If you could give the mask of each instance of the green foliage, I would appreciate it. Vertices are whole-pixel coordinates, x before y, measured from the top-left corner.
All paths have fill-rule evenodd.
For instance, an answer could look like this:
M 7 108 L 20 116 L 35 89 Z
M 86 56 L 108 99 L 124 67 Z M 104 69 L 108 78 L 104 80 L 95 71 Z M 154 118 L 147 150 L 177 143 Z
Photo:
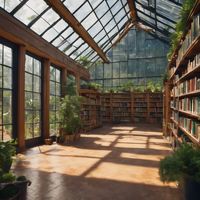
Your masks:
M 126 91 L 126 92 L 130 91 L 134 91 L 134 84 L 130 81 L 128 81 L 122 85 L 121 88 L 122 91 Z
M 80 115 L 81 107 L 81 102 L 82 98 L 78 96 L 68 96 L 68 95 L 61 99 L 60 110 L 59 109 L 60 123 L 61 129 L 64 130 L 65 134 L 73 134 L 79 131 L 79 130 L 82 126 Z
M 147 83 L 146 90 L 150 92 L 161 92 L 162 90 L 162 84 L 159 82 L 155 83 L 152 81 L 148 81 Z
M 79 60 L 78 61 L 81 65 L 87 68 L 89 68 L 91 64 L 91 62 L 88 58 L 87 56 L 80 56 Z
M 24 176 L 20 176 L 16 178 L 16 181 L 26 181 L 28 179 Z
M 160 162 L 160 166 L 159 171 L 160 177 L 163 182 L 168 182 L 179 181 L 179 182 L 185 178 L 185 177 L 189 177 L 194 180 L 198 182 L 200 182 L 200 149 L 193 148 L 191 145 L 187 144 L 183 144 L 171 155 L 167 156 L 163 159 Z
M 8 173 L 12 164 L 13 158 L 13 157 L 16 153 L 15 144 L 13 141 L 8 141 L 6 142 L 0 142 L 0 168 L 4 173 Z
M 9 172 L 7 173 L 5 173 L 0 176 L 0 182 L 3 183 L 7 183 L 12 182 L 16 180 L 16 177 L 13 173 Z
M 94 89 L 101 90 L 102 89 L 102 85 L 94 82 L 89 82 L 88 85 L 89 90 L 90 89 Z
M 172 32 L 170 46 L 169 52 L 167 56 L 169 60 L 170 60 L 173 53 L 177 47 L 183 34 L 185 31 L 187 20 L 192 9 L 194 5 L 196 0 L 185 0 L 183 4 L 182 8 L 180 12 L 180 18 L 176 25 L 174 34 Z

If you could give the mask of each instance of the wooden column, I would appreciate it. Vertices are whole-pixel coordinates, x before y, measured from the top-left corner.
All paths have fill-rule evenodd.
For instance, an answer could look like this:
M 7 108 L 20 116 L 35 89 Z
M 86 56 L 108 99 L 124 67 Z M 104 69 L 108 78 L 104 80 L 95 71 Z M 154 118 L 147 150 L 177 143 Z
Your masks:
M 76 94 L 79 95 L 80 85 L 80 76 L 78 75 L 77 74 L 75 78 L 76 80 Z
M 61 75 L 61 97 L 64 97 L 67 93 L 67 70 L 65 67 L 63 70 L 62 68 Z
M 150 123 L 150 94 L 148 91 L 146 94 L 147 108 L 147 122 Z
M 17 131 L 18 143 L 19 151 L 24 151 L 25 149 L 25 90 L 24 92 L 25 86 L 25 59 L 26 47 L 24 46 L 19 46 L 18 61 L 18 75 L 17 79 L 18 85 L 18 90 L 17 101 L 18 99 L 17 106 Z
M 49 138 L 50 134 L 49 133 L 49 105 L 50 87 L 50 60 L 46 59 L 44 59 L 43 64 L 43 96 L 43 104 L 42 113 L 43 111 L 42 118 L 42 133 L 43 139 L 45 139 Z

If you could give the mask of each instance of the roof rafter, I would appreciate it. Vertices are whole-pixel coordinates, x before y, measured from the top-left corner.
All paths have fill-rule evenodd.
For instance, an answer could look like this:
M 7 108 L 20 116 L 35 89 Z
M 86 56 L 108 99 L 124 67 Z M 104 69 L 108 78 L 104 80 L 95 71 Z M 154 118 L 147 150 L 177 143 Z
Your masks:
M 182 3 L 174 1 L 175 0 L 168 0 L 171 2 L 175 4 L 176 5 L 181 7 L 182 5 Z
M 129 6 L 131 19 L 134 21 L 132 22 L 136 22 L 138 18 L 136 10 L 135 4 L 133 0 L 127 0 Z
M 162 30 L 157 27 L 154 25 L 145 21 L 142 19 L 140 19 L 140 22 L 144 25 L 149 27 L 155 30 L 156 31 L 157 31 L 163 35 L 164 36 L 168 35 L 166 36 L 169 37 L 169 33 L 167 32 L 165 31 L 167 30 Z
M 103 61 L 108 63 L 109 61 L 106 55 L 98 45 L 84 28 L 72 14 L 63 4 L 60 0 L 45 0 L 47 4 L 48 4 L 64 19 L 74 30 L 86 43 L 88 43 L 89 46 L 96 51 L 98 55 L 102 58 Z

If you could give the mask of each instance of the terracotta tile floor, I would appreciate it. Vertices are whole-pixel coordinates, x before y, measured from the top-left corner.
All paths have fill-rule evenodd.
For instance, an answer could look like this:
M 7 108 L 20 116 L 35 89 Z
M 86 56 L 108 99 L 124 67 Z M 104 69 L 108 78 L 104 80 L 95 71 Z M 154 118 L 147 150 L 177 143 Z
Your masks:
M 108 126 L 92 131 L 88 134 L 83 134 L 80 141 L 73 146 L 63 146 L 55 144 L 48 146 L 42 146 L 33 148 L 29 150 L 24 154 L 18 155 L 19 159 L 12 168 L 19 174 L 24 174 L 32 181 L 32 185 L 28 189 L 27 199 L 30 200 L 180 200 L 179 192 L 174 184 L 164 184 L 160 182 L 158 172 L 159 160 L 170 152 L 169 143 L 162 138 L 162 134 L 158 128 L 148 125 L 141 125 L 135 126 L 127 125 L 117 126 Z

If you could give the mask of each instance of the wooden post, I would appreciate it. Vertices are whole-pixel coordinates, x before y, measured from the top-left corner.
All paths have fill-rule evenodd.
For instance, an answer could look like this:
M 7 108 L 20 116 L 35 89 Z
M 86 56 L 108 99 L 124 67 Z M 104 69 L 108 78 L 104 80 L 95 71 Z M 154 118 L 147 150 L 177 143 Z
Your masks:
M 77 74 L 75 78 L 76 80 L 76 94 L 79 95 L 80 85 L 80 76 L 78 75 Z
M 65 67 L 63 70 L 62 68 L 61 75 L 61 97 L 64 97 L 67 93 L 67 88 L 66 90 L 67 86 L 67 70 Z
M 150 123 L 150 94 L 148 91 L 146 94 L 147 108 L 147 122 Z
M 44 59 L 43 64 L 43 73 L 44 71 L 43 78 L 43 106 L 42 113 L 43 111 L 42 117 L 43 115 L 42 124 L 43 139 L 48 139 L 49 137 L 49 105 L 50 87 L 50 60 L 46 59 Z
M 25 86 L 25 59 L 26 47 L 21 45 L 20 47 L 19 45 L 18 63 L 18 75 L 17 79 L 18 83 L 18 93 L 17 100 L 18 98 L 17 115 L 17 131 L 18 143 L 18 147 L 20 152 L 25 150 L 25 90 L 24 92 Z

